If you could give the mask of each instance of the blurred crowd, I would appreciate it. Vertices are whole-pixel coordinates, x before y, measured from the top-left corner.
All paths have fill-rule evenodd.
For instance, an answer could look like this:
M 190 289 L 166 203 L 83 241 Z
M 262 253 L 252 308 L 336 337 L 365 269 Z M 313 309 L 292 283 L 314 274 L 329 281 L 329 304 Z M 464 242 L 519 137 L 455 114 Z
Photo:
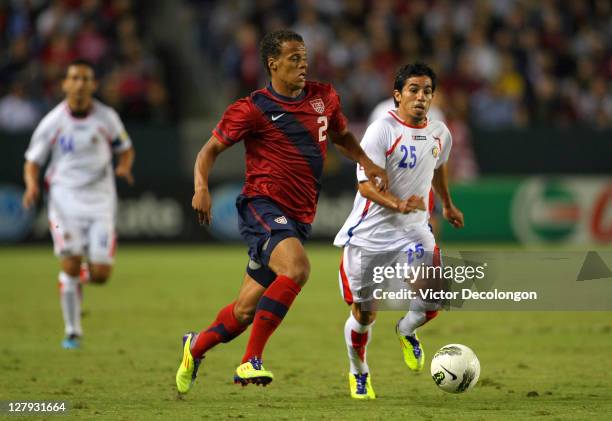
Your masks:
M 139 12 L 147 2 L 126 0 L 0 0 L 0 107 L 0 129 L 11 131 L 29 130 L 34 127 L 45 113 L 62 99 L 61 83 L 67 63 L 77 58 L 89 60 L 95 67 L 99 82 L 98 96 L 105 102 L 117 109 L 125 120 L 165 120 L 168 116 L 168 91 L 164 83 L 163 67 L 144 43 L 143 30 L 145 23 Z
M 341 95 L 346 114 L 353 120 L 364 121 L 378 102 L 390 96 L 395 69 L 407 61 L 422 60 L 431 65 L 439 75 L 439 105 L 447 117 L 467 120 L 473 126 L 486 128 L 521 127 L 536 125 L 563 126 L 578 124 L 603 128 L 612 126 L 612 2 L 605 0 L 576 1 L 564 0 L 281 0 L 227 1 L 189 0 L 186 4 L 191 8 L 200 29 L 199 43 L 204 54 L 220 64 L 231 99 L 244 95 L 265 83 L 265 75 L 259 62 L 258 43 L 263 33 L 288 26 L 304 36 L 308 49 L 310 78 L 332 82 Z
M 310 79 L 332 82 L 341 95 L 346 114 L 353 122 L 365 122 L 375 105 L 390 96 L 395 71 L 403 63 L 418 60 L 427 62 L 439 73 L 437 105 L 447 118 L 468 122 L 472 127 L 495 128 L 506 127 L 587 125 L 599 128 L 612 127 L 612 2 L 607 0 L 261 0 L 184 0 L 176 5 L 191 18 L 203 62 L 220 75 L 222 95 L 214 96 L 222 105 L 265 84 L 266 76 L 260 61 L 258 44 L 264 32 L 288 26 L 303 35 L 308 46 Z M 98 96 L 121 113 L 125 120 L 162 121 L 174 117 L 166 68 L 152 45 L 147 45 L 147 0 L 0 0 L 0 130 L 30 130 L 45 112 L 62 99 L 60 84 L 67 63 L 78 57 L 90 60 L 96 67 L 100 83 Z

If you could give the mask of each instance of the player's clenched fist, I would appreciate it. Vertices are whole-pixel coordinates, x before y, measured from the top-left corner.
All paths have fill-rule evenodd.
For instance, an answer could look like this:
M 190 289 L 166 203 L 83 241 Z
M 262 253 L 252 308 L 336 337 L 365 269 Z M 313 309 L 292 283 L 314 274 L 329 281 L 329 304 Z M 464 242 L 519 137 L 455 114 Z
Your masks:
M 462 228 L 464 225 L 464 217 L 462 212 L 453 205 L 443 208 L 443 215 L 446 220 L 452 225 L 456 228 Z
M 209 193 L 208 189 L 201 188 L 201 189 L 196 190 L 192 199 L 192 205 L 193 209 L 197 212 L 198 216 L 198 221 L 200 225 L 210 225 L 212 218 L 210 193 Z

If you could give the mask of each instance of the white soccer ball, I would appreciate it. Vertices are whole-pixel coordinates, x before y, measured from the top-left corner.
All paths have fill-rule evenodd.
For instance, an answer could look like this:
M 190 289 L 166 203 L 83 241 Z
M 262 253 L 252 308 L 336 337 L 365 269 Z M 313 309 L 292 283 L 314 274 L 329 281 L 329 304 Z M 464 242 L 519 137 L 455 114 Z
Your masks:
M 478 380 L 480 373 L 480 363 L 474 352 L 467 346 L 460 344 L 450 344 L 441 348 L 434 356 L 431 362 L 431 374 L 434 382 L 443 390 L 450 393 L 462 393 L 467 391 L 474 387 Z

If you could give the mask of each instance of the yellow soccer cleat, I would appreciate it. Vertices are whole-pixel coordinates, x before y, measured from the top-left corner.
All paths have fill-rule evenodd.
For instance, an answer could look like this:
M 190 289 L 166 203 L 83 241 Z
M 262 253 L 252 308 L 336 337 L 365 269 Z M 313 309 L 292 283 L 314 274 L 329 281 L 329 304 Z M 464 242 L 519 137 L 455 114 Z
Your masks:
M 189 332 L 183 336 L 183 357 L 176 374 L 176 383 L 179 394 L 185 394 L 189 392 L 193 385 L 197 376 L 198 369 L 203 358 L 199 359 L 194 359 L 190 350 L 190 346 L 195 334 L 194 332 Z
M 398 325 L 396 325 L 396 333 L 399 339 L 403 354 L 405 363 L 411 371 L 422 371 L 424 366 L 425 354 L 420 342 L 416 334 L 407 336 L 402 335 L 399 331 Z
M 365 400 L 376 399 L 376 396 L 371 384 L 369 373 L 359 374 L 355 374 L 349 373 L 349 385 L 351 397 L 355 399 Z
M 251 358 L 251 359 L 237 367 L 234 377 L 234 383 L 244 386 L 251 384 L 266 386 L 274 379 L 273 373 L 264 368 L 260 359 L 256 358 Z

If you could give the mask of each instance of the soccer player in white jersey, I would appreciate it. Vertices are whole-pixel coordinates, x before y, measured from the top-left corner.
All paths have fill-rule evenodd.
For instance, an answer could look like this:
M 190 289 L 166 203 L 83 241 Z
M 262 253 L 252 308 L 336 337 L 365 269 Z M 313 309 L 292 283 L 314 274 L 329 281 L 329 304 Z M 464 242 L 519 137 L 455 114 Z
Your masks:
M 115 218 L 117 201 L 114 175 L 125 178 L 129 184 L 133 183 L 132 170 L 134 151 L 132 144 L 117 113 L 92 97 L 97 87 L 93 66 L 86 61 L 78 60 L 69 64 L 62 86 L 66 98 L 45 116 L 35 130 L 25 155 L 24 178 L 26 188 L 22 201 L 25 208 L 33 207 L 40 195 L 39 182 L 40 171 L 51 154 L 50 162 L 45 173 L 45 185 L 48 189 L 48 216 L 55 254 L 61 259 L 61 269 L 59 276 L 60 298 L 65 326 L 65 336 L 62 345 L 65 349 L 79 348 L 82 334 L 81 320 L 81 297 L 79 273 L 83 258 L 87 259 L 91 283 L 105 284 L 111 272 L 116 243 L 115 228 Z M 117 165 L 113 174 L 113 153 L 118 154 Z
M 358 399 L 375 399 L 366 358 L 366 347 L 371 338 L 376 309 L 364 304 L 373 298 L 367 291 L 368 280 L 362 279 L 362 255 L 380 254 L 385 260 L 388 252 L 397 252 L 413 265 L 440 265 L 440 253 L 428 223 L 430 204 L 424 200 L 432 187 L 443 203 L 443 215 L 456 229 L 464 226 L 463 214 L 454 206 L 449 192 L 446 169 L 452 141 L 448 128 L 441 121 L 428 121 L 427 113 L 435 92 L 436 77 L 431 68 L 421 63 L 413 63 L 400 68 L 395 79 L 393 96 L 397 108 L 388 112 L 387 116 L 373 122 L 368 128 L 361 142 L 362 148 L 374 163 L 386 169 L 389 176 L 389 189 L 381 193 L 365 177 L 361 168 L 357 166 L 358 189 L 351 214 L 335 238 L 334 245 L 344 248 L 340 265 L 339 278 L 343 298 L 351 307 L 351 312 L 346 322 L 344 331 L 350 364 L 349 381 L 351 397 Z M 408 313 L 397 322 L 396 331 L 402 346 L 405 362 L 412 371 L 422 370 L 424 363 L 424 352 L 415 330 L 438 314 L 439 303 L 411 300 Z M 391 266 L 396 262 L 385 262 Z

